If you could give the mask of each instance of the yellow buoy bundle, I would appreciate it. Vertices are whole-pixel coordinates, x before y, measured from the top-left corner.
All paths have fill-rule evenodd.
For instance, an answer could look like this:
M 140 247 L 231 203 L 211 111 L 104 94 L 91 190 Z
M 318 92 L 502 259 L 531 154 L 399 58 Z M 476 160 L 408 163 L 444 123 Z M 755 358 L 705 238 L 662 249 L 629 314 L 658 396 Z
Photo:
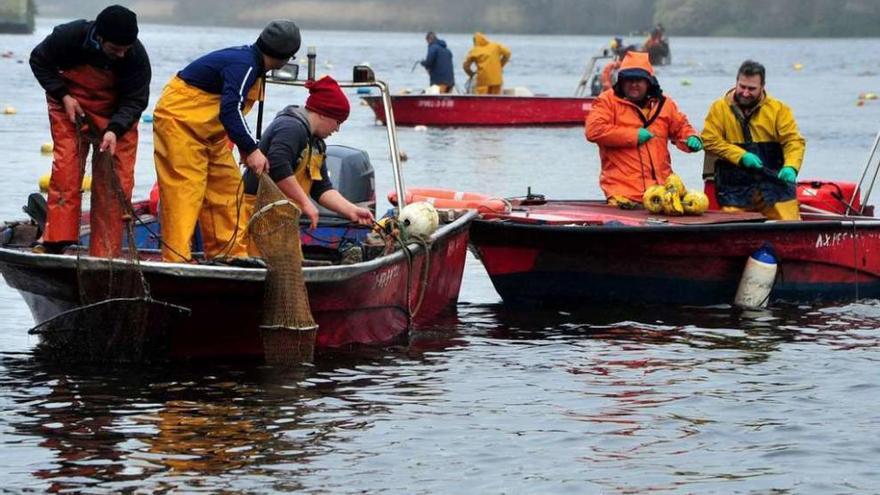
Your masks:
M 663 197 L 666 192 L 665 186 L 658 184 L 654 184 L 647 189 L 643 196 L 643 205 L 650 213 L 659 214 L 663 212 Z
M 707 195 L 701 191 L 692 189 L 684 194 L 681 201 L 685 214 L 690 215 L 700 215 L 708 210 L 709 202 Z
M 643 195 L 643 205 L 650 213 L 674 216 L 687 215 L 699 215 L 705 212 L 708 208 L 709 203 L 708 198 L 703 192 L 694 189 L 688 190 L 679 176 L 672 173 L 663 184 L 656 184 L 649 187 Z

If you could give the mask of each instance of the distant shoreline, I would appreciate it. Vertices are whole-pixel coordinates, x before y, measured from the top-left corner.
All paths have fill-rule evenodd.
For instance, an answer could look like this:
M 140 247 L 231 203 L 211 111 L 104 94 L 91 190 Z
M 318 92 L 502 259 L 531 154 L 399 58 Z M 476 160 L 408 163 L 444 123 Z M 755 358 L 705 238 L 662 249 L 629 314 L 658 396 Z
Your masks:
M 133 9 L 142 21 L 161 24 L 226 27 L 261 27 L 272 18 L 292 18 L 304 29 L 371 31 L 470 33 L 481 31 L 489 33 L 549 35 L 644 36 L 658 22 L 663 23 L 670 37 L 683 36 L 758 38 L 880 38 L 880 3 L 875 0 L 849 0 L 845 2 L 822 0 L 776 0 L 757 10 L 749 8 L 746 2 L 726 2 L 721 4 L 716 0 L 631 0 L 612 3 L 596 0 L 487 0 L 483 2 L 468 0 L 307 0 L 224 0 L 222 9 L 215 0 L 112 0 Z M 106 0 L 37 0 L 38 15 L 55 18 L 92 18 L 110 2 Z

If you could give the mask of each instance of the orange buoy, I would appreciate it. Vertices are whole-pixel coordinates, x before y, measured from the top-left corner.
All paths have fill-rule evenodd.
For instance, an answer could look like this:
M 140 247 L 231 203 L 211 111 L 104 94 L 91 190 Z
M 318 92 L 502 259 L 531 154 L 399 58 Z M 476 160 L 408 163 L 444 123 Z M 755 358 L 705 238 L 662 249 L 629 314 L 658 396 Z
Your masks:
M 406 192 L 406 204 L 423 201 L 432 204 L 437 208 L 456 209 L 473 209 L 483 213 L 502 213 L 510 211 L 510 205 L 506 200 L 475 192 L 463 192 L 438 188 L 409 188 Z M 388 201 L 397 206 L 397 193 L 392 191 L 388 195 Z

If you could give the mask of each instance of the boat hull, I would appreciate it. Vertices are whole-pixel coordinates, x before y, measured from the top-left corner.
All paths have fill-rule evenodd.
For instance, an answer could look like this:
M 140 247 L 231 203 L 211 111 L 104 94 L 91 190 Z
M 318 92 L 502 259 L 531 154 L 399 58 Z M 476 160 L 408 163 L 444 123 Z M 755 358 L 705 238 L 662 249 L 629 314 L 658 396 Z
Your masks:
M 321 349 L 388 343 L 406 335 L 409 329 L 423 325 L 454 307 L 459 293 L 468 243 L 468 226 L 473 213 L 440 228 L 432 237 L 427 252 L 423 243 L 410 244 L 411 257 L 402 251 L 370 261 L 348 265 L 305 267 L 303 271 L 313 316 L 318 326 L 315 347 Z M 141 263 L 153 299 L 191 309 L 191 316 L 168 332 L 168 358 L 174 360 L 217 358 L 262 359 L 263 343 L 260 335 L 265 275 L 265 269 L 178 264 L 148 261 Z M 0 248 L 0 269 L 8 285 L 20 292 L 31 310 L 36 324 L 79 306 L 76 257 L 36 254 L 24 250 Z M 83 257 L 81 267 L 98 267 L 107 260 Z
M 770 296 L 772 301 L 810 302 L 880 297 L 880 221 L 831 220 L 792 222 L 737 222 L 720 224 L 620 226 L 530 224 L 480 219 L 471 226 L 471 242 L 498 292 L 507 304 L 569 305 L 580 303 L 661 303 L 705 305 L 732 303 L 748 257 L 765 243 L 771 244 L 779 257 L 778 274 Z
M 554 126 L 573 125 L 582 126 L 595 98 L 589 97 L 571 97 L 484 95 L 399 95 L 390 97 L 396 124 L 408 126 L 422 125 L 429 126 L 521 126 L 536 125 Z M 368 96 L 363 98 L 373 111 L 377 119 L 385 123 L 385 115 L 380 96 Z

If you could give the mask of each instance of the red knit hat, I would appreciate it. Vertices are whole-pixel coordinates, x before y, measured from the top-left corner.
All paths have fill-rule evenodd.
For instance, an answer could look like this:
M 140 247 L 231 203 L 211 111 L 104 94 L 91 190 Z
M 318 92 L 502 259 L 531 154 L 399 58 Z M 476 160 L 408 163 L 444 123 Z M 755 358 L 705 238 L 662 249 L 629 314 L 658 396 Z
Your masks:
M 307 82 L 305 87 L 309 90 L 310 94 L 306 101 L 305 108 L 335 120 L 342 122 L 348 118 L 350 111 L 350 104 L 348 99 L 341 89 L 336 81 L 329 75 L 317 80 Z

